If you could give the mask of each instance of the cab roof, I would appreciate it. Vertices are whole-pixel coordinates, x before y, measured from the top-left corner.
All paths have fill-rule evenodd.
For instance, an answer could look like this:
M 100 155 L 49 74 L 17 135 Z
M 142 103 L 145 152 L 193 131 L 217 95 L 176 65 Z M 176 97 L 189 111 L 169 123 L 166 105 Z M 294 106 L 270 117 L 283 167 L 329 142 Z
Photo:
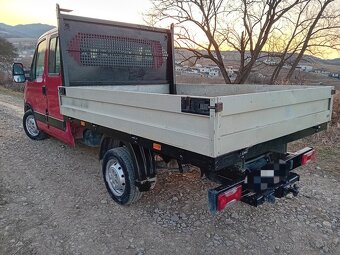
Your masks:
M 49 35 L 58 34 L 58 30 L 56 27 L 46 32 L 39 37 L 38 41 L 40 41 L 45 38 L 45 37 Z

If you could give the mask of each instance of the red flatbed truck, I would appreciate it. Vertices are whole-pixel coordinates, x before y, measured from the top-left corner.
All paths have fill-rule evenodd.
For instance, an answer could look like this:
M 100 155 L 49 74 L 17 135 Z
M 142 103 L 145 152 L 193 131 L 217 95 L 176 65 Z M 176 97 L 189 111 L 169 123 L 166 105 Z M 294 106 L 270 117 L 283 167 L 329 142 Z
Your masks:
M 293 170 L 315 158 L 315 149 L 307 147 L 295 153 L 287 153 L 287 143 L 326 129 L 331 117 L 333 88 L 329 86 L 263 85 L 192 85 L 176 84 L 174 66 L 173 30 L 67 15 L 57 5 L 58 28 L 47 32 L 39 38 L 30 71 L 26 77 L 22 63 L 13 64 L 13 77 L 15 82 L 25 82 L 23 126 L 27 136 L 34 140 L 41 140 L 51 135 L 73 147 L 78 139 L 91 146 L 99 146 L 104 182 L 112 199 L 123 206 L 137 201 L 141 194 L 153 188 L 156 181 L 155 156 L 159 155 L 166 161 L 173 159 L 177 160 L 180 172 L 183 164 L 191 164 L 199 167 L 203 175 L 221 185 L 208 191 L 208 204 L 212 212 L 223 210 L 226 205 L 238 200 L 257 206 L 266 201 L 273 201 L 291 192 L 296 196 L 298 192 L 296 184 L 300 177 Z

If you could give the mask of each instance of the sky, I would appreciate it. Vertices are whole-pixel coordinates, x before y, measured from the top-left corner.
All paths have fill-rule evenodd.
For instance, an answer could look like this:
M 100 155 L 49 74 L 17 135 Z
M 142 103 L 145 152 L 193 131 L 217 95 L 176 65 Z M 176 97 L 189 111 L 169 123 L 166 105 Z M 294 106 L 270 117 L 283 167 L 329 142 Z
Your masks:
M 56 16 L 56 3 L 58 3 L 61 8 L 69 9 L 73 10 L 72 14 L 77 15 L 124 22 L 144 24 L 143 19 L 143 12 L 145 13 L 151 6 L 149 0 L 92 0 L 94 1 L 86 0 L 44 0 L 0 0 L 0 23 L 5 23 L 11 25 L 37 23 L 41 23 L 53 25 L 57 25 Z
M 61 8 L 73 10 L 72 14 L 77 15 L 123 22 L 141 24 L 145 24 L 143 17 L 143 13 L 145 13 L 151 8 L 151 4 L 149 0 L 57 0 L 0 0 L 0 23 L 5 23 L 11 25 L 38 23 L 50 24 L 55 26 L 57 25 L 56 12 L 56 3 L 58 3 Z M 335 51 L 330 51 L 325 54 L 324 58 L 340 58 L 340 53 Z

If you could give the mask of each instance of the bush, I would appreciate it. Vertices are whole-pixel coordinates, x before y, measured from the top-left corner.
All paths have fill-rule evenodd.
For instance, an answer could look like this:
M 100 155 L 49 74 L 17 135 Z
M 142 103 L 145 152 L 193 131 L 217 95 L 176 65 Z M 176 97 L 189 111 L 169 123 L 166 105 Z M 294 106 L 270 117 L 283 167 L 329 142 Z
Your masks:
M 332 121 L 332 125 L 339 126 L 340 126 L 340 91 L 338 90 L 337 90 L 335 95 L 334 96 L 333 104 Z
M 23 92 L 24 90 L 24 84 L 26 83 L 22 83 L 8 82 L 10 83 L 5 83 L 4 86 L 5 88 L 15 91 L 19 92 Z

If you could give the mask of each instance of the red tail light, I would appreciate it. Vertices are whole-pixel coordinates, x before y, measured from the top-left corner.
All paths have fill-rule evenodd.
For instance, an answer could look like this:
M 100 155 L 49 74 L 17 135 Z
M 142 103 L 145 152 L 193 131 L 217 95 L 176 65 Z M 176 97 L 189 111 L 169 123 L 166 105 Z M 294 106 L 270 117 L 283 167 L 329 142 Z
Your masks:
M 238 201 L 241 199 L 242 189 L 242 185 L 239 185 L 235 187 L 222 193 L 218 195 L 217 202 L 217 210 L 220 211 L 224 209 L 227 205 L 236 201 Z
M 316 159 L 316 153 L 315 149 L 313 149 L 308 152 L 303 154 L 301 160 L 301 165 L 305 165 L 311 161 Z

